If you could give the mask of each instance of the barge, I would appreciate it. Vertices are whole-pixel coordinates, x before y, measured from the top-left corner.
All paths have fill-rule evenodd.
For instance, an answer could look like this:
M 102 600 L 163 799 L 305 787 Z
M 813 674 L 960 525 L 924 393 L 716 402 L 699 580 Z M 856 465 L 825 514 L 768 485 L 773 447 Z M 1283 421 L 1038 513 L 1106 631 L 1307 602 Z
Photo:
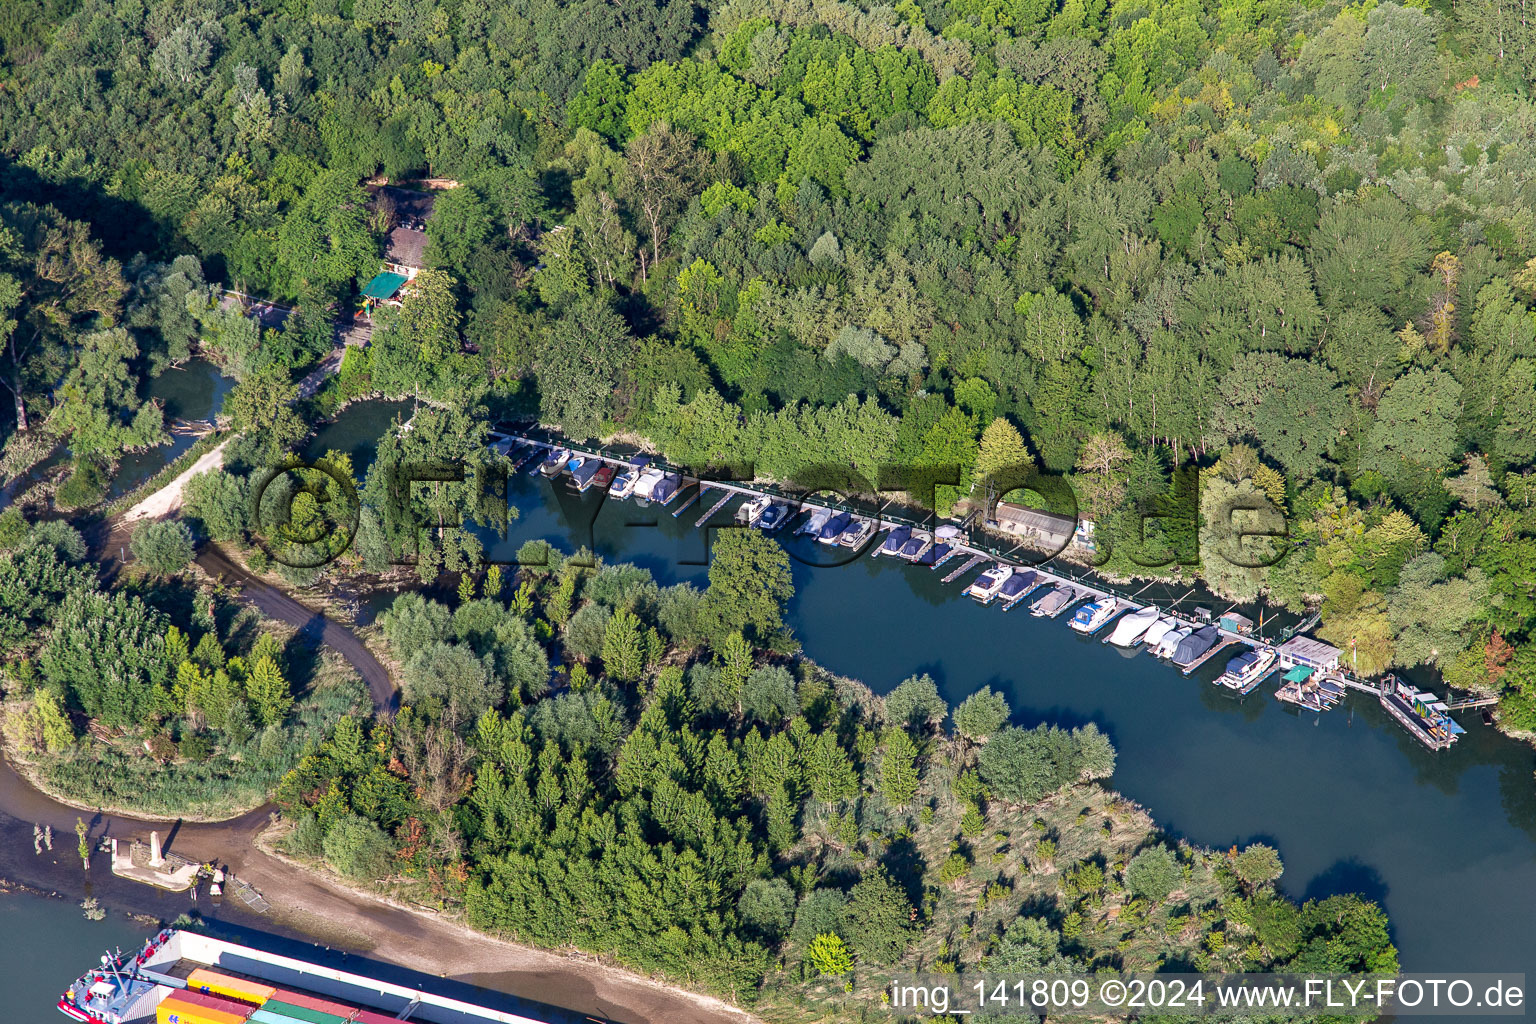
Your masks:
M 580 1018 L 557 1010 L 553 1016 L 534 1018 L 478 1005 L 183 930 L 167 928 L 150 939 L 140 952 L 108 954 L 67 989 L 56 1004 L 62 1014 L 83 1024 L 417 1024 L 560 1024 Z

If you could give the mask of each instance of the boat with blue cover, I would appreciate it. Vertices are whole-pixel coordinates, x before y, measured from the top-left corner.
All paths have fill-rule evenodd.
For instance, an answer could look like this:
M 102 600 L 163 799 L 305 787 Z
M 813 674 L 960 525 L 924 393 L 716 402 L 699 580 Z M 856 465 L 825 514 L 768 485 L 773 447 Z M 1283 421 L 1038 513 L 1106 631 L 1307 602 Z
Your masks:
M 889 533 L 875 553 L 877 555 L 899 555 L 903 547 L 911 537 L 912 529 L 908 526 L 896 526 Z

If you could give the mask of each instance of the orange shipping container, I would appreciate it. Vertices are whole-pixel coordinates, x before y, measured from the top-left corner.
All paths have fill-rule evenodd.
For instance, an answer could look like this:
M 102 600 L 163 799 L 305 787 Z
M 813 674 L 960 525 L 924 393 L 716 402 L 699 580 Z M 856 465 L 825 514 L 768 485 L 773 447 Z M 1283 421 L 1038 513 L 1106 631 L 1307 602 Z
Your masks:
M 194 990 L 236 999 L 258 1006 L 273 996 L 276 987 L 259 982 L 236 978 L 204 968 L 200 968 L 193 971 L 188 977 L 188 987 Z
M 161 1002 L 157 1008 L 156 1020 L 158 1024 L 243 1024 L 245 1018 L 236 1014 L 198 1006 L 172 995 Z

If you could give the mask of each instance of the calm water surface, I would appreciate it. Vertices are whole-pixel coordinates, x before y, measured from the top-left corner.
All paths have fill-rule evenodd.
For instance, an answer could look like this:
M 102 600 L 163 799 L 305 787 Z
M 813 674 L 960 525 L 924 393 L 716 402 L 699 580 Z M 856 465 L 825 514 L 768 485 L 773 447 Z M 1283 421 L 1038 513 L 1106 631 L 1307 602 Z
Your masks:
M 145 400 L 158 399 L 162 405 L 167 429 L 178 419 L 192 422 L 209 420 L 219 412 L 224 398 L 235 383 L 234 379 L 223 375 L 214 364 L 204 359 L 193 359 L 179 367 L 169 369 L 151 381 L 146 389 Z M 109 487 L 109 496 L 115 497 L 126 493 L 153 476 L 193 445 L 198 438 L 190 433 L 172 434 L 171 443 L 126 456 L 120 461 L 119 468 Z

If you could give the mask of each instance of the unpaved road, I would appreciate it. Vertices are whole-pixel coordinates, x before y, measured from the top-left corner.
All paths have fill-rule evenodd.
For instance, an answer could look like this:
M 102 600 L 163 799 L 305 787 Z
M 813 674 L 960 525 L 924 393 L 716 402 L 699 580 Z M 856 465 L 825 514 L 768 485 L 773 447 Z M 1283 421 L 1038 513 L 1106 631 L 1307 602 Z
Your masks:
M 197 563 L 212 577 L 238 586 L 241 600 L 269 617 L 295 626 L 312 642 L 325 644 L 340 653 L 357 671 L 367 686 L 376 708 L 384 714 L 398 707 L 398 694 L 388 672 L 356 634 L 283 591 L 255 577 L 239 566 L 214 543 L 208 541 L 196 557 Z

